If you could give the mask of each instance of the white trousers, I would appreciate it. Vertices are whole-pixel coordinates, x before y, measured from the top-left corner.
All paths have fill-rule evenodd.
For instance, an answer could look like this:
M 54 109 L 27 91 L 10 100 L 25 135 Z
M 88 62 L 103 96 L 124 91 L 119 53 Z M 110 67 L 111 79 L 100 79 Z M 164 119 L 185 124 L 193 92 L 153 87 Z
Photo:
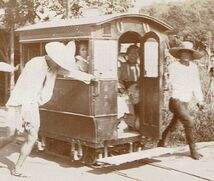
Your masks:
M 38 104 L 32 104 L 32 103 L 25 106 L 8 106 L 8 116 L 7 114 L 8 126 L 14 128 L 15 128 L 21 131 L 24 129 L 28 130 L 30 128 L 39 129 L 40 125 L 40 116 L 39 111 Z

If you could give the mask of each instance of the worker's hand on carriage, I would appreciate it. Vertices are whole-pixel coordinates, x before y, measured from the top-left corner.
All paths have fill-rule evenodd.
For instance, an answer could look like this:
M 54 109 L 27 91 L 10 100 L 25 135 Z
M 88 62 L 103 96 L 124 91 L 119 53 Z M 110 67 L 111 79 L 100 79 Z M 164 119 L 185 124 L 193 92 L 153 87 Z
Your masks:
M 91 81 L 92 85 L 94 82 L 95 84 L 98 83 L 102 76 L 102 73 L 100 72 L 95 71 L 94 75 L 90 75 L 93 77 L 91 77 Z
M 91 78 L 91 82 L 98 82 L 99 80 L 100 79 L 96 76 L 92 76 Z
M 99 84 L 99 79 L 100 81 L 99 77 L 92 75 L 91 79 L 90 84 L 96 86 Z

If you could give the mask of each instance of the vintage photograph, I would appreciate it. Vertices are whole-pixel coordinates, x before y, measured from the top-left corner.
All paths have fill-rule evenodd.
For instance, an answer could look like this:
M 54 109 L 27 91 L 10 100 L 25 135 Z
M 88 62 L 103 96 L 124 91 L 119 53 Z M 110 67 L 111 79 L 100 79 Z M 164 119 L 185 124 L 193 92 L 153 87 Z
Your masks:
M 0 181 L 7 181 L 147 181 L 214 181 L 214 9 L 214 0 L 0 0 Z

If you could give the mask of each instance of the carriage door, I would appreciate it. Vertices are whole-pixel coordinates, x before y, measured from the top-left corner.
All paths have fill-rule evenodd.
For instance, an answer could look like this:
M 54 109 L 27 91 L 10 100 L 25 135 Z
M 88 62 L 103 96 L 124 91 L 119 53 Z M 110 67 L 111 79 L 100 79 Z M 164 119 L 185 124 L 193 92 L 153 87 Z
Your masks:
M 147 33 L 141 40 L 141 77 L 140 90 L 141 98 L 140 105 L 141 103 L 140 120 L 140 130 L 143 135 L 146 136 L 153 138 L 159 138 L 160 136 L 160 76 L 159 63 L 160 59 L 159 52 L 159 39 L 156 34 L 152 33 Z

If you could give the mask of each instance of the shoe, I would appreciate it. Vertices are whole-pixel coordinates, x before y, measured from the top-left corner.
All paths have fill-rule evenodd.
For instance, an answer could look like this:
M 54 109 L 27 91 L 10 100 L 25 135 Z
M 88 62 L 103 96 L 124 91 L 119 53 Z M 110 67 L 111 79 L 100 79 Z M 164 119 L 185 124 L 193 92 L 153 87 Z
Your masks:
M 22 172 L 18 172 L 18 171 L 14 169 L 11 171 L 11 175 L 14 176 L 24 178 L 30 178 L 31 176 Z
M 198 160 L 202 158 L 204 156 L 196 151 L 191 151 L 191 156 L 193 159 Z
M 194 142 L 192 130 L 192 128 L 185 128 L 186 139 L 189 145 L 190 153 L 192 158 L 196 160 L 198 160 L 202 158 L 204 156 L 199 153 L 198 152 L 196 148 L 196 146 Z

